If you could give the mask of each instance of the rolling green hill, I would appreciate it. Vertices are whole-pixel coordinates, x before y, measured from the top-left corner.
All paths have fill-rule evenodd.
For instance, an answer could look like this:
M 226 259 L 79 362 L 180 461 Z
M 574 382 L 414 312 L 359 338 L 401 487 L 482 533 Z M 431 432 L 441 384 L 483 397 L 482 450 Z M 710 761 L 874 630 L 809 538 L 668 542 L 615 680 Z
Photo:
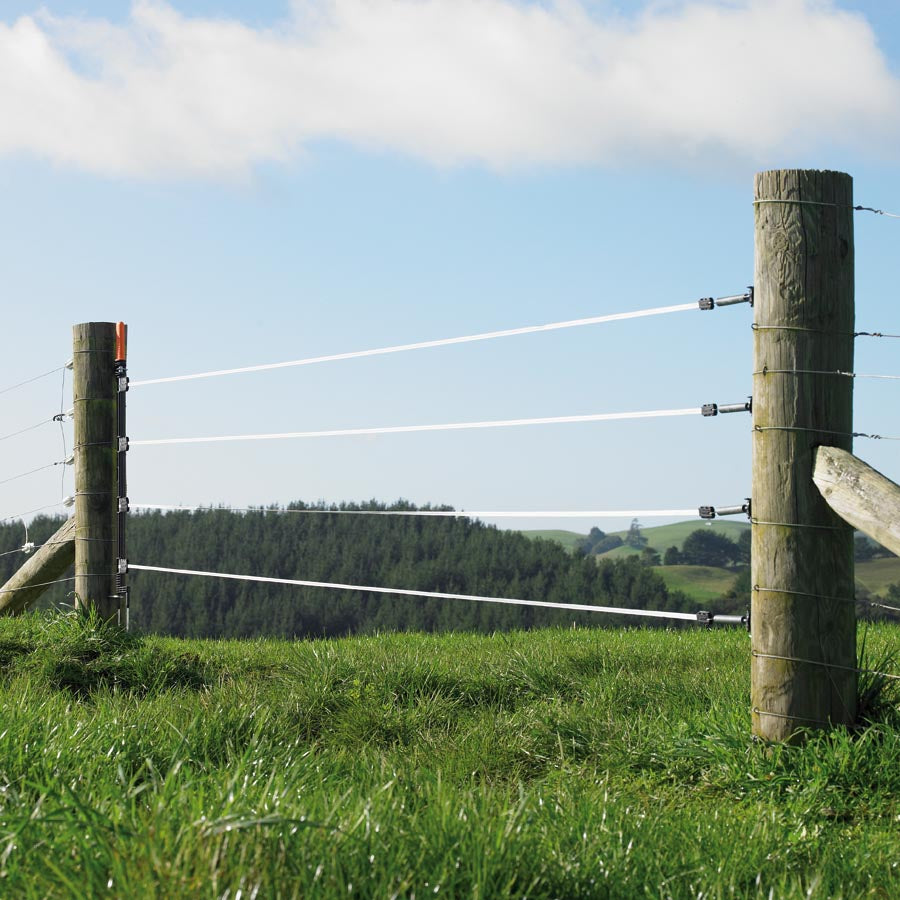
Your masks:
M 735 521 L 718 519 L 706 522 L 696 519 L 667 525 L 644 528 L 640 531 L 648 540 L 648 545 L 662 554 L 667 548 L 674 545 L 680 550 L 686 537 L 694 531 L 703 528 L 709 528 L 736 541 L 741 532 L 751 527 L 746 520 Z M 521 533 L 532 539 L 540 538 L 557 541 L 570 550 L 575 548 L 587 535 L 569 531 L 553 530 L 529 530 Z M 626 556 L 637 551 L 627 547 L 621 547 L 602 556 L 612 559 L 622 556 Z M 627 535 L 627 531 L 610 532 L 623 538 Z
M 890 584 L 900 584 L 900 557 L 890 557 L 856 563 L 856 581 L 872 593 L 879 596 L 885 596 Z
M 736 571 L 731 569 L 705 566 L 684 565 L 682 566 L 663 566 L 653 567 L 653 570 L 663 578 L 669 590 L 679 590 L 698 602 L 705 603 L 719 598 L 731 589 L 738 575 Z
M 555 541 L 563 546 L 568 550 L 574 550 L 588 535 L 570 531 L 562 530 L 529 530 L 521 532 L 527 537 L 531 539 L 539 539 Z

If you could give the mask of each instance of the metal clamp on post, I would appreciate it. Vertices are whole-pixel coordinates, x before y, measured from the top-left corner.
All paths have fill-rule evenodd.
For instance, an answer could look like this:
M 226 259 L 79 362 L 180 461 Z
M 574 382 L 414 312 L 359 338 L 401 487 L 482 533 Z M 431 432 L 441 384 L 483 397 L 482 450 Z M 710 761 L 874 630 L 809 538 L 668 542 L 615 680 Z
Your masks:
M 748 397 L 747 401 L 739 403 L 727 404 L 721 404 L 711 403 L 703 404 L 701 408 L 701 414 L 705 417 L 709 417 L 724 414 L 743 412 L 752 412 L 752 397 Z
M 745 503 L 739 506 L 720 507 L 706 506 L 699 507 L 699 517 L 705 519 L 713 519 L 719 516 L 724 516 L 746 514 L 749 519 L 751 516 L 752 503 L 750 498 L 746 498 Z
M 117 558 L 117 575 L 126 575 L 128 572 L 128 562 L 126 558 Z
M 747 292 L 739 295 L 733 295 L 717 298 L 708 297 L 702 298 L 697 302 L 701 310 L 711 310 L 718 307 L 734 305 L 747 302 L 752 308 L 754 305 L 754 286 L 748 286 Z

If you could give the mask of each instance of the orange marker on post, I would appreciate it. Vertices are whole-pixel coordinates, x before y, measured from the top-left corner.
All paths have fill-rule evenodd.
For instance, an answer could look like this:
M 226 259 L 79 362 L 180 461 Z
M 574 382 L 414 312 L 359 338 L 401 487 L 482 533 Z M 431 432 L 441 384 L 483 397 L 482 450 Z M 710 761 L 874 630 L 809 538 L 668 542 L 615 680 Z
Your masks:
M 124 362 L 126 359 L 127 345 L 127 325 L 121 321 L 116 324 L 116 362 Z

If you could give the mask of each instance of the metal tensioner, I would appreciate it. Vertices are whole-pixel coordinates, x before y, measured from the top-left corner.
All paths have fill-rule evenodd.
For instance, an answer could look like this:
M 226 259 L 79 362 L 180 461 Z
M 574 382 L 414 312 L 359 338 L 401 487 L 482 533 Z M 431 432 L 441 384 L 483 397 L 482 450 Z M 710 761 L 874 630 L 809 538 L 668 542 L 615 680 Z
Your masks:
M 701 408 L 701 414 L 705 417 L 710 417 L 722 414 L 745 412 L 752 413 L 752 397 L 748 397 L 747 401 L 730 404 L 721 404 L 711 403 L 703 404 Z
M 719 516 L 724 516 L 746 514 L 748 518 L 751 518 L 752 503 L 750 498 L 746 498 L 745 502 L 738 506 L 728 506 L 724 507 L 704 506 L 699 507 L 699 517 L 705 519 L 713 519 Z
M 711 310 L 718 307 L 734 305 L 747 302 L 752 308 L 754 305 L 754 286 L 748 286 L 747 292 L 739 295 L 733 295 L 717 298 L 708 297 L 702 298 L 697 302 L 701 310 Z

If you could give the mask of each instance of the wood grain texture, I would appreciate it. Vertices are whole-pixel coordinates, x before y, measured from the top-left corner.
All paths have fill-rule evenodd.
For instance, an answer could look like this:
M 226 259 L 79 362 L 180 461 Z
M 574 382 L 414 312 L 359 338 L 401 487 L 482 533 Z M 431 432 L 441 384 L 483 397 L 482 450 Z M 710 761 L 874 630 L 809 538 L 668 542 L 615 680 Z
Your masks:
M 756 175 L 755 200 L 805 200 L 813 203 L 759 203 L 755 205 L 755 323 L 767 326 L 754 332 L 752 508 L 754 517 L 751 578 L 753 584 L 751 690 L 754 735 L 769 741 L 791 740 L 798 728 L 853 723 L 856 712 L 856 674 L 827 666 L 856 666 L 853 546 L 853 531 L 832 512 L 811 480 L 813 453 L 818 445 L 834 445 L 851 452 L 853 438 L 825 432 L 852 432 L 853 379 L 826 375 L 780 374 L 771 370 L 853 371 L 854 273 L 852 179 L 844 173 L 778 169 Z M 817 661 L 820 665 L 775 659 L 756 654 Z
M 838 447 L 817 447 L 814 456 L 813 481 L 827 504 L 844 520 L 896 554 L 900 556 L 900 486 L 852 454 Z
M 0 589 L 0 615 L 15 615 L 21 613 L 37 600 L 49 587 L 44 584 L 59 578 L 71 567 L 75 560 L 75 519 L 73 516 L 25 562 Z
M 73 370 L 76 510 L 76 532 L 75 581 L 76 603 L 79 607 L 94 607 L 103 619 L 112 619 L 118 616 L 119 602 L 115 596 L 116 540 L 116 415 L 117 387 L 114 369 L 116 338 L 114 323 L 83 323 L 73 327 Z

